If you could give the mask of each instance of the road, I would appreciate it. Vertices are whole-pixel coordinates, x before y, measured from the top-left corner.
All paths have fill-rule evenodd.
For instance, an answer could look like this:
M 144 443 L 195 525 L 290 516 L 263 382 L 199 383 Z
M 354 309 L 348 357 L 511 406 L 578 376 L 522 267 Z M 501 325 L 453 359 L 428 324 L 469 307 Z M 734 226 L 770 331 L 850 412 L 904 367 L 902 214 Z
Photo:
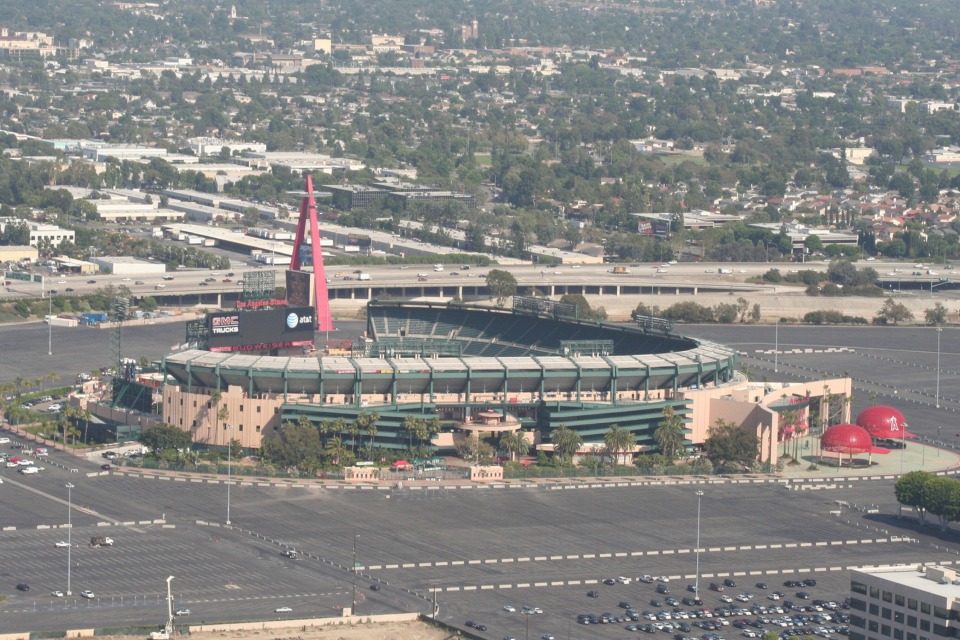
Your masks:
M 736 284 L 746 286 L 771 268 L 778 268 L 785 274 L 805 269 L 824 271 L 830 266 L 828 261 L 815 261 L 804 264 L 788 263 L 685 263 L 659 265 L 646 263 L 628 267 L 630 274 L 613 274 L 611 265 L 563 265 L 545 268 L 538 264 L 462 268 L 460 264 L 445 264 L 442 272 L 434 271 L 432 265 L 329 266 L 325 269 L 330 289 L 351 288 L 362 285 L 380 286 L 434 287 L 440 285 L 476 285 L 492 268 L 510 270 L 522 288 L 546 285 L 663 286 L 681 283 L 715 287 Z M 53 276 L 48 278 L 44 289 L 54 289 L 60 294 L 77 295 L 90 294 L 109 285 L 116 287 L 125 286 L 136 296 L 183 294 L 209 294 L 240 291 L 243 273 L 254 270 L 275 271 L 277 286 L 284 286 L 284 268 L 274 267 L 253 268 L 237 259 L 228 271 L 183 270 L 165 275 L 173 280 L 164 280 L 161 274 L 134 276 L 109 275 L 81 276 Z M 876 261 L 857 263 L 876 269 L 882 278 L 922 282 L 939 282 L 940 277 L 950 277 L 953 272 L 940 270 L 937 276 L 911 276 L 917 268 L 901 262 Z M 0 300 L 25 296 L 40 296 L 44 288 L 37 284 L 12 281 L 10 285 L 0 292 Z M 370 274 L 370 281 L 358 282 L 357 270 Z M 764 285 L 759 289 L 773 292 L 775 287 Z

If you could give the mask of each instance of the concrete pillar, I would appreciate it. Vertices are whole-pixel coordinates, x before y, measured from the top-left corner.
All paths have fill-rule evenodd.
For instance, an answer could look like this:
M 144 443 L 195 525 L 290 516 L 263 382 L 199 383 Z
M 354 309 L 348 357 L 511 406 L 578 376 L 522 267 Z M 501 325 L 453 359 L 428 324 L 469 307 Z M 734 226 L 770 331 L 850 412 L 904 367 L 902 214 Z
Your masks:
M 616 297 L 620 297 L 621 295 L 621 287 L 620 285 L 616 285 L 615 290 L 615 295 Z
M 373 297 L 372 292 L 372 287 L 368 287 L 366 291 L 367 291 L 367 300 L 372 300 Z

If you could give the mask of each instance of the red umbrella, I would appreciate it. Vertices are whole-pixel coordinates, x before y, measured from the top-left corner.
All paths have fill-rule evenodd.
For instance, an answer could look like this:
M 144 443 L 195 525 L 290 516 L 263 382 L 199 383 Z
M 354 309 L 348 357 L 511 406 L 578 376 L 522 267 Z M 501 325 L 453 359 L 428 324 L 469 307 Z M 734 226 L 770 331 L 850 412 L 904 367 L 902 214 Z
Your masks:
M 392 463 L 393 468 L 394 467 L 400 467 L 411 466 L 411 463 L 405 460 L 398 460 Z

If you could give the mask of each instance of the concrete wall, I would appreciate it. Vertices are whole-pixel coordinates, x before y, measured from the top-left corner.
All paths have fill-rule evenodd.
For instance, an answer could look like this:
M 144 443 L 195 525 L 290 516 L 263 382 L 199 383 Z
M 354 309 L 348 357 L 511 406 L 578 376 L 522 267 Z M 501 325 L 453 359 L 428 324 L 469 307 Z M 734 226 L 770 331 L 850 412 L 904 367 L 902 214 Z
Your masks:
M 228 440 L 237 439 L 244 448 L 260 448 L 262 438 L 280 426 L 280 408 L 284 401 L 282 394 L 263 394 L 249 398 L 240 386 L 232 386 L 221 390 L 220 408 L 226 408 L 226 419 L 217 419 L 218 408 L 212 401 L 209 391 L 188 393 L 186 388 L 179 385 L 166 385 L 163 390 L 163 421 L 192 433 L 194 442 L 226 447 Z M 224 429 L 225 424 L 231 425 L 231 430 Z M 313 398 L 312 402 L 319 402 L 319 398 Z
M 345 624 L 376 623 L 409 622 L 418 620 L 420 614 L 414 613 L 401 614 L 327 618 L 301 619 L 297 620 L 279 620 L 245 623 L 233 623 L 194 625 L 189 627 L 189 633 L 209 631 L 234 631 L 272 629 L 279 629 L 310 626 L 329 626 Z M 9 640 L 28 640 L 29 634 L 21 636 L 14 635 Z M 0 636 L 0 640 L 6 640 L 5 636 Z

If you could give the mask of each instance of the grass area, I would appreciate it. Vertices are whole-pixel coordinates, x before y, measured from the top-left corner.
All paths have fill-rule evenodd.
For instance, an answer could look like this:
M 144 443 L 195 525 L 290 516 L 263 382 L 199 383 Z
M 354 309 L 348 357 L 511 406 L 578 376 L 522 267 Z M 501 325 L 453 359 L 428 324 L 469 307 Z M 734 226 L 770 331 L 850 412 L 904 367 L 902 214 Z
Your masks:
M 672 166 L 678 165 L 684 162 L 690 162 L 697 165 L 706 166 L 708 162 L 701 156 L 673 155 L 656 155 L 655 157 L 663 162 L 667 165 Z
M 487 167 L 491 166 L 492 162 L 492 157 L 491 153 L 485 152 L 484 152 L 474 154 L 475 160 L 478 166 Z

